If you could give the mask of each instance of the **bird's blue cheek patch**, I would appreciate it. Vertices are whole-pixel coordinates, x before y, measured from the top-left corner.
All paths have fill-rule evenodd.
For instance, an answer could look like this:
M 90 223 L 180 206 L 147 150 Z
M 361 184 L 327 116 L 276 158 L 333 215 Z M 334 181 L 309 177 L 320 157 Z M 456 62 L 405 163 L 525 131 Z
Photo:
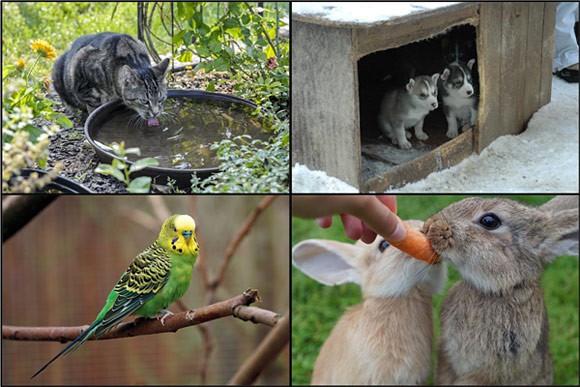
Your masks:
M 178 241 L 178 237 L 177 237 L 173 239 L 171 243 L 174 244 Z

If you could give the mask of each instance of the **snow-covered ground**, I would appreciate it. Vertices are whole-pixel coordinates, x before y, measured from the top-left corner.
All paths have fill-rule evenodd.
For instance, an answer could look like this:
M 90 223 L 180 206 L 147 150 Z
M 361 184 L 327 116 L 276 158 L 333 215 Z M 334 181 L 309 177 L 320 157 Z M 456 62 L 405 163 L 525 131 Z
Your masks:
M 373 23 L 386 20 L 394 17 L 398 17 L 417 12 L 425 11 L 456 4 L 458 2 L 356 2 L 294 2 L 292 5 L 292 13 L 315 16 L 319 18 L 338 22 L 353 23 Z
M 554 76 L 553 78 L 551 102 L 535 113 L 529 122 L 528 127 L 523 133 L 515 136 L 510 135 L 497 138 L 479 155 L 474 154 L 457 165 L 448 169 L 431 174 L 424 179 L 387 192 L 439 192 L 443 193 L 472 192 L 526 192 L 558 193 L 579 191 L 579 117 L 578 84 L 569 84 Z M 356 192 L 356 189 L 343 182 L 320 171 L 311 171 L 304 166 L 296 164 L 292 171 L 292 193 Z

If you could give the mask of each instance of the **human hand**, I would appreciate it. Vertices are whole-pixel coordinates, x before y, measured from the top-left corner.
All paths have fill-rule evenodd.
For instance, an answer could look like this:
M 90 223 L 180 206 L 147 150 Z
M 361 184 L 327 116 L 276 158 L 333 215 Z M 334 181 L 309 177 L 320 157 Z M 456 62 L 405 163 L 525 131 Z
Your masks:
M 347 236 L 352 239 L 360 239 L 367 243 L 373 243 L 377 234 L 391 241 L 401 241 L 406 235 L 406 231 L 396 215 L 397 209 L 396 197 L 392 195 L 295 195 L 292 199 L 292 209 L 293 215 L 306 218 L 316 218 L 319 225 L 324 228 L 328 228 L 332 223 L 332 215 L 339 213 Z

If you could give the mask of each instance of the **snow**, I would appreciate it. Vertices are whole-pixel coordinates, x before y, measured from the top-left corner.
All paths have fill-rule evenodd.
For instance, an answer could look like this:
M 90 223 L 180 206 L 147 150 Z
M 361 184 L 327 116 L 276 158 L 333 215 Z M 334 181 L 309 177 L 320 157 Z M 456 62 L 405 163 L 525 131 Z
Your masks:
M 357 189 L 338 179 L 333 177 L 329 177 L 325 172 L 319 171 L 310 171 L 307 167 L 297 163 L 292 169 L 292 193 L 298 193 L 302 192 L 307 193 L 332 193 L 336 192 L 345 193 L 355 193 L 359 192 Z
M 579 165 L 578 153 L 579 147 L 579 129 L 578 84 L 569 84 L 558 78 L 553 77 L 551 102 L 536 112 L 529 122 L 527 130 L 520 134 L 499 137 L 493 142 L 479 155 L 474 154 L 455 166 L 445 170 L 431 174 L 424 179 L 387 192 L 435 192 L 448 193 L 467 192 L 494 193 L 501 192 L 550 193 L 579 192 Z M 356 189 L 333 177 L 329 177 L 323 172 L 310 170 L 304 166 L 298 164 L 293 168 L 292 187 L 294 193 L 307 192 L 352 192 Z
M 412 13 L 430 10 L 456 4 L 456 2 L 361 2 L 293 2 L 292 7 L 292 13 L 311 16 L 333 21 L 349 23 L 373 23 L 383 21 L 391 18 L 404 16 Z

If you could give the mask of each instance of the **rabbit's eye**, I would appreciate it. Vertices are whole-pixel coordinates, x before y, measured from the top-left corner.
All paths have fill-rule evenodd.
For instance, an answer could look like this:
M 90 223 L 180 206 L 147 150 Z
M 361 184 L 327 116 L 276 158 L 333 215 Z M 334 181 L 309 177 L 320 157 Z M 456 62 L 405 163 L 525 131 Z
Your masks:
M 479 223 L 486 229 L 490 230 L 494 230 L 500 227 L 501 226 L 501 222 L 499 218 L 494 214 L 485 214 L 480 218 Z
M 381 253 L 385 251 L 388 246 L 389 248 L 389 243 L 385 240 L 383 240 L 379 245 L 379 250 Z

